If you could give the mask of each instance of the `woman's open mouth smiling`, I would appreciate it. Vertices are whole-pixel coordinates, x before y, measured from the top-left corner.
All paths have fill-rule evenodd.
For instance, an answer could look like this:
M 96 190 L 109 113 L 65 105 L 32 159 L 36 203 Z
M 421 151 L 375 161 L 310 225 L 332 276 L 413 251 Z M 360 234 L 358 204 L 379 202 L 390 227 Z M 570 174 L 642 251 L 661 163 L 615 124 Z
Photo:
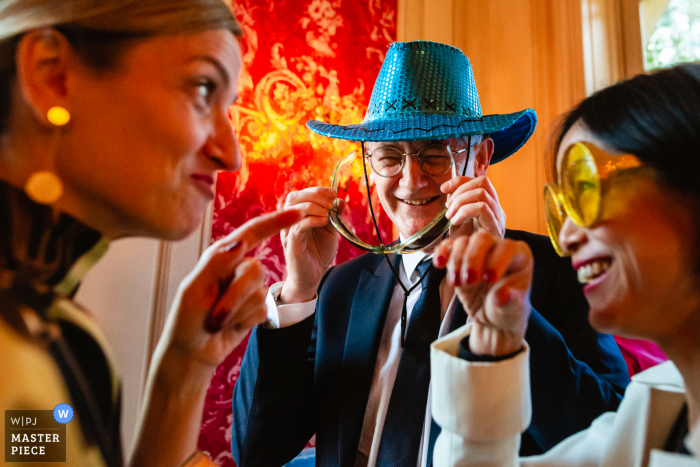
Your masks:
M 590 282 L 603 274 L 610 266 L 613 260 L 609 258 L 601 258 L 592 260 L 576 267 L 579 282 L 585 284 Z
M 582 261 L 573 263 L 573 267 L 577 271 L 578 281 L 584 285 L 583 291 L 586 295 L 592 292 L 597 286 L 603 282 L 608 275 L 607 273 L 613 262 L 612 257 L 598 257 Z

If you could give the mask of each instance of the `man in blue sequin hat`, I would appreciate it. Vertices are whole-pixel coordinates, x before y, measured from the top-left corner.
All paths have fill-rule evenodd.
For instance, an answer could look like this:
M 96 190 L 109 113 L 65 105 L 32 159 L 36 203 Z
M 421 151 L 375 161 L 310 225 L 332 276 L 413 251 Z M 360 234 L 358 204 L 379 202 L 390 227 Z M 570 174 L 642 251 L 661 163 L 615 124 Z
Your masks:
M 364 142 L 362 147 L 380 202 L 401 235 L 395 243 L 362 246 L 342 222 L 343 205 L 331 188 L 315 187 L 288 194 L 286 206 L 301 210 L 306 219 L 282 235 L 288 274 L 286 281 L 271 286 L 268 302 L 269 323 L 253 330 L 233 396 L 232 450 L 237 466 L 283 465 L 296 456 L 315 432 L 317 466 L 430 466 L 433 447 L 440 429 L 432 420 L 430 406 L 429 346 L 432 341 L 464 324 L 467 316 L 450 283 L 476 280 L 470 276 L 444 281 L 444 271 L 430 267 L 431 245 L 447 234 L 453 238 L 479 230 L 526 241 L 536 257 L 531 297 L 532 309 L 527 338 L 531 348 L 533 409 L 532 426 L 522 437 L 521 454 L 542 453 L 569 435 L 587 427 L 598 414 L 616 409 L 628 380 L 626 366 L 611 336 L 598 335 L 587 322 L 588 306 L 569 261 L 556 255 L 547 237 L 505 229 L 505 218 L 495 190 L 486 176 L 489 165 L 503 160 L 518 150 L 533 133 L 537 119 L 531 109 L 504 115 L 483 115 L 468 58 L 455 47 L 431 42 L 394 43 L 389 49 L 372 94 L 366 118 L 361 124 L 342 126 L 313 121 L 307 127 L 323 136 Z M 349 240 L 371 252 L 330 269 L 340 236 L 336 228 Z
M 376 82 L 364 121 L 360 124 L 343 126 L 314 121 L 307 122 L 307 126 L 317 133 L 327 137 L 364 142 L 370 141 L 379 142 L 439 140 L 466 136 L 488 134 L 495 144 L 491 164 L 500 162 L 514 153 L 528 140 L 534 131 L 537 121 L 535 112 L 531 109 L 507 114 L 483 115 L 469 59 L 458 49 L 445 44 L 423 41 L 394 43 L 388 52 Z

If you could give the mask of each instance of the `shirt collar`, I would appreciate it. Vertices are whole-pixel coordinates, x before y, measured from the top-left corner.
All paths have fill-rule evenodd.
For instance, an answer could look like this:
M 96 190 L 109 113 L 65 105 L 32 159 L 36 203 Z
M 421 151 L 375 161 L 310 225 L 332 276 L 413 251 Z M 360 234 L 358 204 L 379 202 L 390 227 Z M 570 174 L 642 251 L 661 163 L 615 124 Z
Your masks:
M 406 276 L 410 279 L 413 273 L 416 269 L 418 265 L 426 259 L 432 259 L 433 253 L 428 254 L 421 251 L 419 251 L 414 253 L 402 255 L 402 260 Z
M 427 253 L 421 250 L 416 252 L 402 255 L 402 262 L 406 276 L 410 280 L 413 273 L 416 269 L 418 265 L 426 259 L 432 260 L 433 253 Z M 402 242 L 406 240 L 401 233 L 399 233 L 399 241 Z

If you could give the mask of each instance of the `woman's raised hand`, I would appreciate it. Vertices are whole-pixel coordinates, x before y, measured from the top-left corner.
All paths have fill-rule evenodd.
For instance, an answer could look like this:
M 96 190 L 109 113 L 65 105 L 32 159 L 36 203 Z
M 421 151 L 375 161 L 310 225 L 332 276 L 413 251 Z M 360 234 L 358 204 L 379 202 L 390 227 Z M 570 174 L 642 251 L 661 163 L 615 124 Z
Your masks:
M 448 281 L 454 286 L 458 297 L 469 316 L 472 327 L 469 343 L 471 351 L 478 355 L 488 355 L 499 356 L 511 354 L 521 349 L 530 311 L 529 293 L 531 285 L 534 262 L 531 251 L 526 243 L 495 237 L 482 229 L 470 236 L 464 236 L 444 241 L 436 247 L 433 261 L 436 267 L 446 267 Z
M 265 267 L 258 261 L 243 256 L 263 240 L 293 225 L 301 219 L 301 214 L 296 209 L 271 213 L 252 219 L 227 236 L 212 244 L 203 254 L 194 270 L 181 282 L 159 346 L 159 350 L 189 363 L 201 363 L 205 367 L 216 367 L 245 337 L 252 327 L 266 320 L 265 298 L 267 291 Z

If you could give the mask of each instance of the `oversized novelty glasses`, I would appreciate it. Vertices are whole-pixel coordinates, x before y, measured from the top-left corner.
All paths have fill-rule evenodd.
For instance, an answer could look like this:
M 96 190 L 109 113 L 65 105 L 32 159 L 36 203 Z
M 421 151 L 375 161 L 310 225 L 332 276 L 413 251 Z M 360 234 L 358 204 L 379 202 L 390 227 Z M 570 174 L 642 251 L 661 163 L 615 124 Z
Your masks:
M 380 176 L 387 177 L 395 176 L 402 170 L 407 156 L 417 156 L 420 166 L 427 174 L 435 176 L 443 175 L 452 170 L 452 177 L 456 177 L 456 171 L 453 154 L 449 147 L 441 145 L 429 145 L 424 147 L 416 154 L 405 154 L 397 149 L 388 147 L 378 148 L 366 157 L 375 173 Z M 404 241 L 378 246 L 370 245 L 359 238 L 343 221 L 338 210 L 338 198 L 329 212 L 329 217 L 332 224 L 345 239 L 358 248 L 377 254 L 396 253 L 405 254 L 418 251 L 429 246 L 441 238 L 443 234 L 447 232 L 451 225 L 445 217 L 447 210 L 446 206 L 439 212 L 436 217 L 416 233 Z M 341 160 L 336 167 L 332 181 L 332 187 L 337 192 L 344 172 L 350 168 L 357 155 L 356 151 L 352 151 Z M 459 154 L 467 150 L 463 149 L 455 152 Z M 366 167 L 363 167 L 366 177 Z
M 608 154 L 591 144 L 583 142 L 577 142 L 568 147 L 564 153 L 558 173 L 558 184 L 547 184 L 544 189 L 544 203 L 548 233 L 555 249 L 560 256 L 568 256 L 559 243 L 559 234 L 567 216 L 577 225 L 581 227 L 589 227 L 593 225 L 600 219 L 603 191 L 610 177 L 620 170 L 638 167 L 642 164 L 637 157 L 629 154 L 619 155 Z
M 408 156 L 415 156 L 421 169 L 427 174 L 433 176 L 440 176 L 449 172 L 454 166 L 454 159 L 450 147 L 440 144 L 429 144 L 419 149 L 418 153 L 402 153 L 399 149 L 389 146 L 378 147 L 372 152 L 366 155 L 370 162 L 373 172 L 380 176 L 389 178 L 394 176 L 401 172 Z M 455 154 L 460 154 L 468 150 L 465 148 L 455 152 Z

